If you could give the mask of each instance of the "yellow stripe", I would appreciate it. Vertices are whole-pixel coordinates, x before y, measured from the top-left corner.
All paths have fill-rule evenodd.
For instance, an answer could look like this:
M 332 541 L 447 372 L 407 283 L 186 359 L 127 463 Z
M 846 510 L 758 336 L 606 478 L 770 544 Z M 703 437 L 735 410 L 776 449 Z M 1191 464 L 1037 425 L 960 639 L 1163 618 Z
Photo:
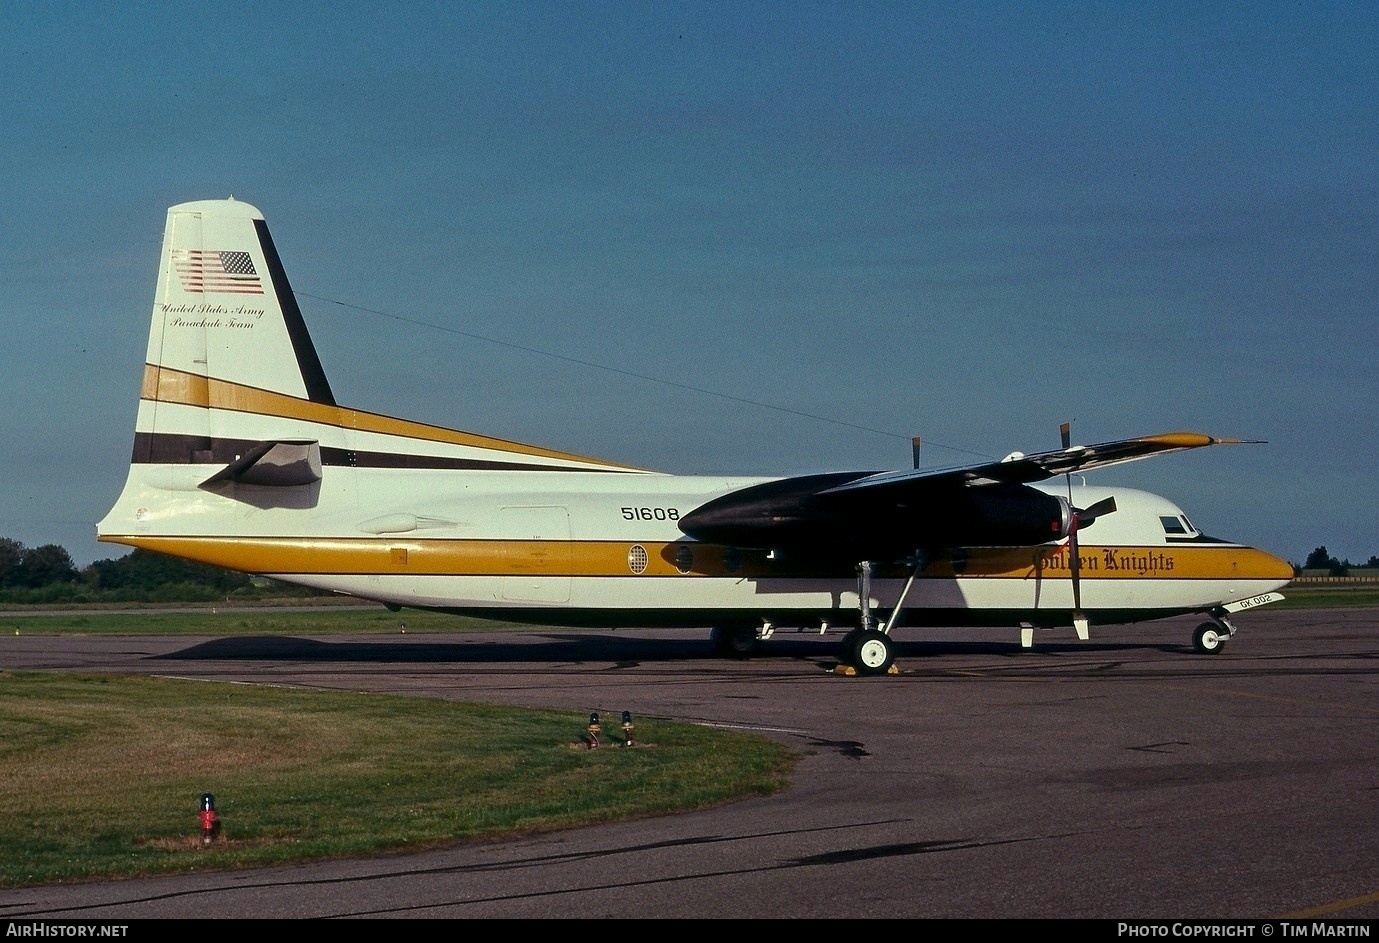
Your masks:
M 1182 449 L 1208 446 L 1214 444 L 1230 444 L 1236 440 L 1220 439 L 1204 434 L 1189 432 L 1172 432 L 1140 437 L 1136 441 L 1161 445 L 1172 448 L 1178 448 Z
M 406 540 L 371 538 L 278 538 L 110 536 L 102 536 L 103 541 L 125 544 L 222 567 L 256 573 L 464 575 L 574 575 L 587 576 L 632 575 L 668 576 L 682 573 L 680 551 L 689 544 L 580 541 L 576 542 L 528 540 Z M 684 574 L 760 576 L 769 572 L 764 553 L 745 554 L 730 568 L 726 559 L 727 548 L 694 544 L 693 563 Z M 645 568 L 634 569 L 633 562 L 644 558 L 632 548 L 645 550 Z
M 146 365 L 141 392 L 141 399 L 195 405 L 204 407 L 209 405 L 210 399 L 207 378 L 196 375 L 165 369 L 152 365 Z
M 226 381 L 208 378 L 146 363 L 141 392 L 142 399 L 205 408 L 213 408 L 299 420 L 348 429 L 589 464 L 640 471 L 644 469 L 523 444 L 311 401 Z
M 766 559 L 763 552 L 684 542 L 575 541 L 348 538 L 153 537 L 104 535 L 103 539 L 232 569 L 256 573 L 466 575 L 675 576 L 760 577 L 798 575 Z M 1288 579 L 1292 568 L 1266 553 L 1245 547 L 1179 548 L 1104 547 L 1083 549 L 1082 579 Z M 1065 553 L 1053 557 L 1045 547 L 1031 550 L 980 549 L 972 551 L 966 565 L 955 567 L 947 560 L 929 565 L 921 575 L 926 578 L 1069 579 Z M 877 576 L 899 578 L 910 575 L 903 567 L 885 567 Z M 641 556 L 633 547 L 645 550 L 645 569 L 633 568 Z
M 1153 547 L 1121 546 L 1082 546 L 1079 553 L 1080 577 L 1084 580 L 1107 580 L 1158 577 L 1173 579 L 1292 579 L 1293 573 L 1290 565 L 1263 551 L 1243 546 L 1185 546 L 1169 545 Z M 1037 547 L 973 551 L 972 561 L 958 575 L 1006 578 L 1037 575 L 1046 578 L 1071 578 L 1070 551 L 1066 548 Z M 925 575 L 935 575 L 930 568 Z

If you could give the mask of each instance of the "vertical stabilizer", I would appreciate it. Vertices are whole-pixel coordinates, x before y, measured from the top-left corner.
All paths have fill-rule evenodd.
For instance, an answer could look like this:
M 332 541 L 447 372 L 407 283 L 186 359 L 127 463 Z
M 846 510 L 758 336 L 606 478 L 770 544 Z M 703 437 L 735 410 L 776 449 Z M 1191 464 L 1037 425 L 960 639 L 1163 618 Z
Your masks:
M 396 519 L 378 508 L 406 507 L 405 515 L 418 519 L 412 501 L 437 485 L 439 473 L 479 474 L 488 481 L 494 472 L 610 471 L 644 473 L 638 469 L 525 444 L 340 406 L 334 398 L 261 212 L 253 206 L 230 199 L 183 203 L 168 210 L 128 478 L 116 505 L 96 527 L 100 538 L 210 562 L 226 559 L 206 552 L 218 540 L 300 534 L 306 520 L 330 519 L 354 537 L 362 520 Z M 242 568 L 257 572 L 284 572 L 261 561 Z M 376 489 L 359 498 L 361 481 Z M 168 550 L 171 537 L 183 542 Z
M 333 404 L 333 398 L 261 213 L 252 205 L 231 200 L 183 203 L 168 210 L 147 360 L 152 368 Z
M 335 401 L 261 212 L 251 205 L 231 199 L 185 203 L 169 208 L 151 323 L 134 453 L 135 462 L 194 461 L 219 434 L 215 410 L 243 411 L 268 393 L 333 406 Z

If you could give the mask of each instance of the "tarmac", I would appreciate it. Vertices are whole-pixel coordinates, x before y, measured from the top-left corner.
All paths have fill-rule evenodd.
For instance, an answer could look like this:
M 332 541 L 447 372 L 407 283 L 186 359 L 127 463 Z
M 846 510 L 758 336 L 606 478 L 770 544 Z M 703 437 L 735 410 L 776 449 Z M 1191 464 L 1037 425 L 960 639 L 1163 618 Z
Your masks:
M 373 691 L 509 705 L 671 719 L 759 732 L 806 753 L 787 791 L 709 810 L 486 843 L 459 843 L 427 852 L 254 870 L 0 890 L 0 923 L 180 919 L 406 918 L 783 919 L 1081 919 L 1127 921 L 1345 921 L 1371 927 L 1379 907 L 1379 609 L 1270 610 L 1266 607 L 1238 615 L 1239 634 L 1214 656 L 1192 651 L 1193 618 L 1094 628 L 1085 643 L 1068 631 L 1039 633 L 1033 649 L 1021 649 L 1017 629 L 898 629 L 897 674 L 852 678 L 836 670 L 838 636 L 778 634 L 757 657 L 733 661 L 713 655 L 706 633 L 660 630 L 307 637 L 0 636 L 0 664 L 15 669 L 133 673 L 335 690 Z

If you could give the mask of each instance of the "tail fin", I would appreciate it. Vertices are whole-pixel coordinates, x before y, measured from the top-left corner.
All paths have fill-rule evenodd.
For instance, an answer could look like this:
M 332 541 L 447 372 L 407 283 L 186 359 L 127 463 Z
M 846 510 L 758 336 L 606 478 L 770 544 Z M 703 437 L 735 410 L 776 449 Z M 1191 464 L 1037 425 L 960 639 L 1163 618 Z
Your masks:
M 360 475 L 392 469 L 401 473 L 375 501 L 382 502 L 422 487 L 403 471 L 643 471 L 615 463 L 337 406 L 261 212 L 234 199 L 183 203 L 168 211 L 129 474 L 121 497 L 97 528 L 99 539 L 161 549 L 152 536 L 214 531 L 229 536 L 241 527 L 235 516 L 247 504 L 262 509 L 308 510 L 328 505 L 338 511 Z
M 168 211 L 145 368 L 133 461 L 167 463 L 215 461 L 211 443 L 227 431 L 213 428 L 218 410 L 252 410 L 254 402 L 275 394 L 333 407 L 334 398 L 262 214 L 252 205 L 231 200 L 183 203 Z

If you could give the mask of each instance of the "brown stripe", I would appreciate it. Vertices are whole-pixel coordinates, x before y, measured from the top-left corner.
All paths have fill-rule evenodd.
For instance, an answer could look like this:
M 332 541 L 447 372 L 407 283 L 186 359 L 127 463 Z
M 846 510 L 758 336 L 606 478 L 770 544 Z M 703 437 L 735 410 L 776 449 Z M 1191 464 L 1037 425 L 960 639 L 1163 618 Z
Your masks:
M 146 364 L 141 396 L 146 400 L 249 413 L 306 421 L 340 428 L 536 456 L 545 458 L 638 471 L 643 469 L 499 439 L 302 399 L 270 391 L 178 371 L 152 364 Z
M 526 461 L 449 457 L 404 453 L 361 451 L 326 447 L 320 450 L 322 465 L 339 467 L 441 470 L 487 470 L 583 472 L 585 468 Z M 132 462 L 136 464 L 179 464 L 228 465 L 264 443 L 258 441 L 165 433 L 136 432 Z M 635 473 L 628 469 L 610 468 L 609 473 Z

